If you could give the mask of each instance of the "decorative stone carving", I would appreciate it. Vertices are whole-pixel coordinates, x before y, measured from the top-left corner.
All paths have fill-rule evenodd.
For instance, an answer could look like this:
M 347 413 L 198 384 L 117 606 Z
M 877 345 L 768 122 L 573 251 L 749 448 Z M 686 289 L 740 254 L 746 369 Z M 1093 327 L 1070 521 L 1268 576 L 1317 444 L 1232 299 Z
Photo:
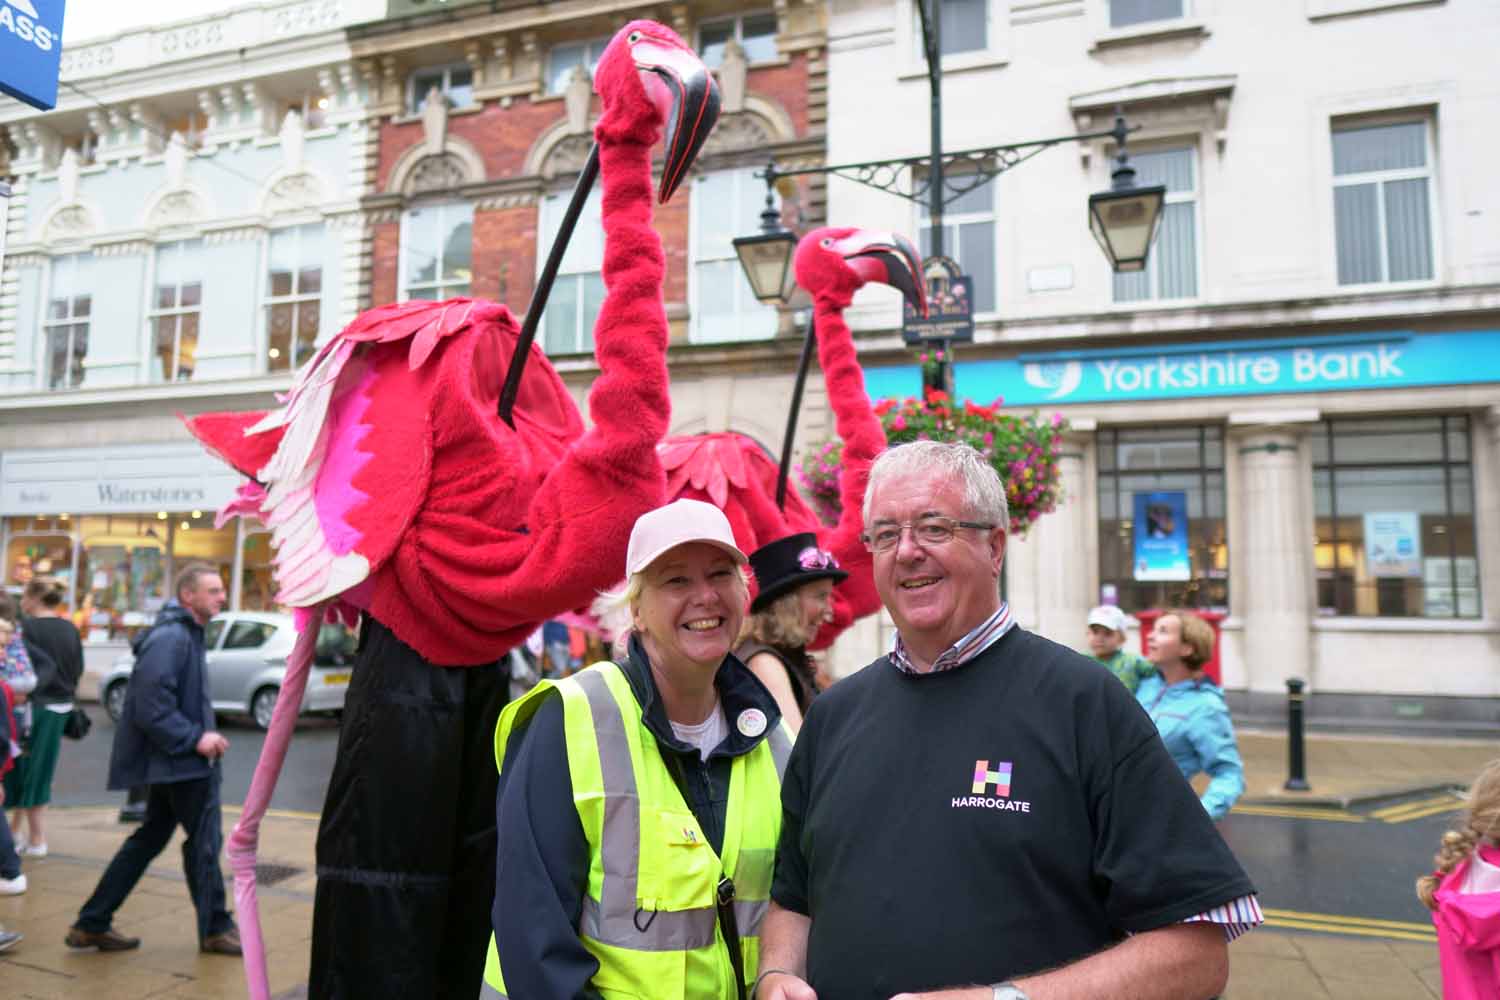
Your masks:
M 702 148 L 704 155 L 763 149 L 773 142 L 771 128 L 757 115 L 743 112 L 722 117 Z
M 571 69 L 564 93 L 564 99 L 569 134 L 573 135 L 589 132 L 588 120 L 592 93 L 592 86 L 588 70 L 580 65 Z
M 108 70 L 116 60 L 115 51 L 112 42 L 77 49 L 64 47 L 60 61 L 60 78 L 82 78 Z
M 726 44 L 723 60 L 718 72 L 721 100 L 721 110 L 724 115 L 743 111 L 748 69 L 748 62 L 744 49 L 736 39 L 730 39 Z
M 285 6 L 273 12 L 271 18 L 272 33 L 276 35 L 302 34 L 323 30 L 337 26 L 341 18 L 340 3 L 336 0 L 315 0 L 308 2 Z
M 154 229 L 187 224 L 202 218 L 205 214 L 198 196 L 190 190 L 175 190 L 160 199 L 153 208 L 147 221 L 148 228 Z
M 266 212 L 271 215 L 284 214 L 317 208 L 325 199 L 322 183 L 311 173 L 303 172 L 293 174 L 278 181 L 271 189 L 266 201 Z
M 81 238 L 94 232 L 96 228 L 90 212 L 81 204 L 66 205 L 54 212 L 44 231 L 44 240 L 52 241 Z
M 128 109 L 130 120 L 142 128 L 142 142 L 147 155 L 160 155 L 164 149 L 163 130 L 163 122 L 160 116 L 155 110 L 140 102 L 133 102 Z
M 414 167 L 407 181 L 405 194 L 410 195 L 426 192 L 447 191 L 462 185 L 469 179 L 463 162 L 454 154 L 444 153 L 424 157 Z
M 64 202 L 72 202 L 77 200 L 79 179 L 80 165 L 78 153 L 69 147 L 62 154 L 58 170 L 59 195 L 58 200 Z
M 17 150 L 16 166 L 20 168 L 53 169 L 58 165 L 63 148 L 59 136 L 51 129 L 34 120 L 10 125 L 7 130 Z
M 289 110 L 282 121 L 279 135 L 283 166 L 289 170 L 299 170 L 304 163 L 305 141 L 305 129 L 300 113 Z
M 449 110 L 447 101 L 439 88 L 435 85 L 430 87 L 425 96 L 421 116 L 427 150 L 433 153 L 441 153 L 445 147 Z
M 585 133 L 567 136 L 554 145 L 545 158 L 541 172 L 543 176 L 548 178 L 581 172 L 592 146 L 592 137 Z
M 157 37 L 157 44 L 162 54 L 169 57 L 186 56 L 223 43 L 224 37 L 223 21 L 217 19 L 206 23 L 190 25 L 161 33 Z
M 173 188 L 181 187 L 185 183 L 187 162 L 191 154 L 184 137 L 179 131 L 173 131 L 170 135 L 164 155 L 164 163 L 167 185 Z

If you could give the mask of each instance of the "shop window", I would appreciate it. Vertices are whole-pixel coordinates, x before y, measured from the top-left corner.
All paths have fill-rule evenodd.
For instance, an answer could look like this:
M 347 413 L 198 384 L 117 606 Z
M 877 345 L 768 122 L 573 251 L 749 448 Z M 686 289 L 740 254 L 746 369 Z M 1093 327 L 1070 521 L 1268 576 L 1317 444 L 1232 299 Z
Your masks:
M 556 45 L 548 52 L 547 79 L 547 91 L 551 94 L 560 94 L 565 91 L 573 70 L 579 67 L 586 69 L 591 81 L 609 38 Z
M 720 342 L 765 339 L 775 336 L 778 312 L 774 306 L 763 304 L 756 299 L 732 245 L 734 236 L 760 231 L 759 215 L 764 206 L 764 180 L 755 177 L 752 168 L 707 173 L 695 180 L 690 209 L 693 215 L 692 334 L 693 342 Z
M 543 318 L 543 348 L 549 356 L 593 352 L 593 330 L 606 292 L 602 276 L 603 242 L 600 189 L 596 186 L 583 207 L 572 239 L 563 257 Z M 546 196 L 540 207 L 540 235 L 538 246 L 550 247 L 554 241 L 571 196 L 571 190 Z M 546 255 L 538 253 L 538 275 Z
M 321 223 L 278 230 L 271 234 L 268 243 L 268 276 L 266 313 L 267 331 L 267 366 L 270 371 L 296 370 L 315 353 L 320 328 L 322 263 L 325 253 L 325 228 Z
M 248 523 L 242 544 L 240 595 L 239 609 L 251 611 L 278 611 L 282 609 L 273 602 L 277 588 L 274 580 L 272 559 L 275 554 L 271 544 L 272 535 L 267 531 L 250 531 Z
M 973 308 L 975 313 L 990 313 L 997 309 L 997 267 L 995 213 L 995 184 L 990 180 L 964 193 L 945 205 L 942 216 L 944 254 L 958 263 L 963 273 L 971 277 L 973 285 Z M 919 232 L 919 249 L 924 258 L 932 254 L 931 219 L 926 213 L 928 205 L 924 200 Z
M 88 351 L 93 283 L 92 254 L 73 254 L 53 259 L 50 273 L 47 314 L 43 326 L 46 387 L 52 389 L 71 388 L 81 385 L 85 377 L 85 359 Z
M 436 300 L 469 295 L 472 275 L 473 204 L 453 202 L 419 206 L 409 209 L 403 214 L 401 237 L 402 298 Z
M 1163 185 L 1167 191 L 1161 222 L 1144 271 L 1113 274 L 1114 301 L 1125 302 L 1158 299 L 1180 299 L 1197 297 L 1198 291 L 1197 187 L 1194 149 L 1189 147 L 1131 154 L 1131 162 L 1137 170 L 1137 183 L 1144 186 Z
M 16 593 L 36 576 L 52 576 L 70 585 L 73 563 L 74 538 L 72 520 L 64 517 L 13 517 L 6 520 L 7 541 L 5 555 L 5 588 Z
M 408 80 L 407 108 L 413 115 L 421 112 L 432 89 L 436 88 L 452 108 L 460 108 L 472 106 L 474 102 L 472 69 L 465 63 L 446 66 L 424 68 L 413 72 Z
M 1109 0 L 1110 28 L 1125 28 L 1158 21 L 1181 19 L 1185 14 L 1185 0 Z
M 1099 527 L 1100 583 L 1106 594 L 1112 591 L 1118 604 L 1127 611 L 1172 606 L 1228 610 L 1228 549 L 1226 536 L 1223 433 L 1219 426 L 1195 426 L 1101 430 L 1098 435 Z M 1170 543 L 1152 550 L 1151 561 L 1143 565 L 1141 556 L 1148 538 Z M 1145 523 L 1136 524 L 1137 508 L 1144 508 Z M 1137 495 L 1157 494 L 1146 502 L 1138 502 Z M 1185 527 L 1174 523 L 1179 516 L 1187 518 Z
M 1428 280 L 1434 277 L 1431 195 L 1432 165 L 1429 122 L 1421 121 L 1334 128 L 1332 136 L 1338 283 L 1342 285 Z
M 150 515 L 113 515 L 78 517 L 80 541 L 78 600 L 108 639 L 125 640 L 150 624 L 168 597 L 169 527 L 166 520 Z
M 705 64 L 711 68 L 716 68 L 722 64 L 726 47 L 731 39 L 737 41 L 744 50 L 747 62 L 752 64 L 776 59 L 778 55 L 776 43 L 777 17 L 772 11 L 704 22 L 699 29 L 699 50 Z
M 202 301 L 201 241 L 191 240 L 159 245 L 156 250 L 154 300 L 148 319 L 153 333 L 153 349 L 158 363 L 153 369 L 153 381 L 186 381 L 193 377 L 199 336 Z
M 1457 415 L 1326 421 L 1311 440 L 1316 512 L 1315 560 L 1319 611 L 1323 615 L 1443 618 L 1477 618 L 1481 613 L 1468 416 Z

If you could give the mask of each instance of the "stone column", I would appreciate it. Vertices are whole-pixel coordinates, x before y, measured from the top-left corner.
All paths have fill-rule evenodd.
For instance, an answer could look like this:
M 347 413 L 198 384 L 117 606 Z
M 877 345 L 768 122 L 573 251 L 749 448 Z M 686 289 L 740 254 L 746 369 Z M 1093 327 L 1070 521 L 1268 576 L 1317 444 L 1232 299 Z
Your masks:
M 1093 442 L 1092 428 L 1077 428 L 1062 438 L 1058 455 L 1064 500 L 1054 512 L 1043 516 L 1032 526 L 1026 547 L 1034 549 L 1033 580 L 1035 631 L 1049 639 L 1074 648 L 1083 648 L 1087 614 L 1096 600 L 1089 581 L 1097 578 L 1097 515 L 1091 516 L 1097 505 L 1097 486 L 1089 460 Z
M 1500 405 L 1488 407 L 1477 423 L 1471 446 L 1473 450 L 1474 498 L 1476 509 L 1475 536 L 1477 540 L 1483 618 L 1492 621 L 1500 618 Z
M 1229 445 L 1239 464 L 1239 512 L 1243 520 L 1239 551 L 1230 551 L 1230 559 L 1243 567 L 1244 592 L 1230 595 L 1242 621 L 1245 677 L 1251 692 L 1284 692 L 1286 677 L 1296 676 L 1313 681 L 1311 622 L 1314 608 L 1313 521 L 1309 461 L 1303 435 L 1318 414 L 1289 414 L 1270 423 L 1260 415 L 1230 415 Z

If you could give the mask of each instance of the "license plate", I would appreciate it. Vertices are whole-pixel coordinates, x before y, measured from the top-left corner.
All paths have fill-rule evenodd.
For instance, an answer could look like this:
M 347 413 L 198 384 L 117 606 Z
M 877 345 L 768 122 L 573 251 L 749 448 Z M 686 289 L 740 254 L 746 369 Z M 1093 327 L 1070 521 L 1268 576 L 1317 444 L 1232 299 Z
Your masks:
M 351 672 L 341 672 L 339 673 L 332 673 L 324 675 L 323 683 L 327 686 L 346 685 L 350 682 Z

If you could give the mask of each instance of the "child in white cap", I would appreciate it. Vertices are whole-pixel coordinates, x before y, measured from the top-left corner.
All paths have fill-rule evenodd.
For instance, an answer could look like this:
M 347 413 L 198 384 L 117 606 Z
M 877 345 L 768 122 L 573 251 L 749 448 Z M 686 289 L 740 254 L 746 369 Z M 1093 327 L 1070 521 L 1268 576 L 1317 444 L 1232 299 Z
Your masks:
M 1093 658 L 1114 673 L 1133 695 L 1142 680 L 1154 674 L 1157 670 L 1151 662 L 1136 652 L 1125 649 L 1127 621 L 1125 613 L 1117 606 L 1101 605 L 1093 609 L 1087 617 L 1089 650 Z

